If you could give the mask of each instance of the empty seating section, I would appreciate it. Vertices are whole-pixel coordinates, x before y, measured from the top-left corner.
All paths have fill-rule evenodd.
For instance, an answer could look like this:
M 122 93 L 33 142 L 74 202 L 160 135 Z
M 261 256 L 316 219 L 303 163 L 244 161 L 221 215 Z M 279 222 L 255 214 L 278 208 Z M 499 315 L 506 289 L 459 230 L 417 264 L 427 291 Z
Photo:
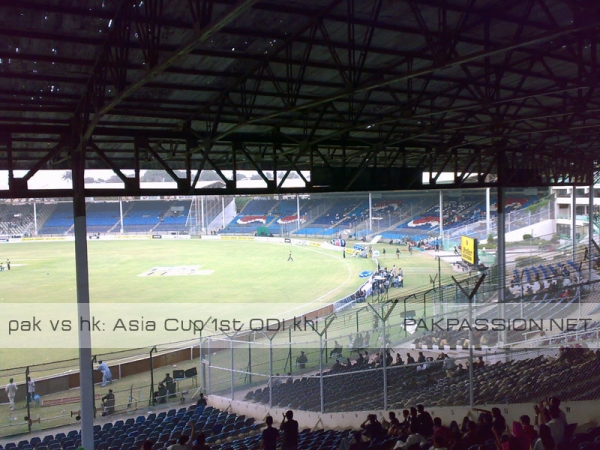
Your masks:
M 118 202 L 109 202 L 105 203 L 87 203 L 86 215 L 87 231 L 90 233 L 105 233 L 110 231 L 120 220 L 120 207 Z
M 176 201 L 168 203 L 168 208 L 161 219 L 159 224 L 153 229 L 153 232 L 164 231 L 174 231 L 179 232 L 186 231 L 187 227 L 186 226 L 187 220 L 191 205 L 191 201 Z
M 236 216 L 225 228 L 221 233 L 245 234 L 249 233 L 253 234 L 256 233 L 258 227 L 262 227 L 267 226 L 277 218 L 276 216 L 269 215 L 270 210 L 280 201 L 276 200 L 252 200 L 247 204 L 246 204 L 241 213 Z
M 72 227 L 74 222 L 73 215 L 73 207 L 71 203 L 58 203 L 50 216 L 39 231 L 39 234 L 64 234 Z
M 222 232 L 229 233 L 253 234 L 259 226 L 267 226 L 270 234 L 291 233 L 303 236 L 317 235 L 322 236 L 333 236 L 369 220 L 369 201 L 364 198 L 340 198 L 336 199 L 300 199 L 301 219 L 300 229 L 295 221 L 297 210 L 296 199 L 276 200 L 253 199 L 243 209 L 226 227 Z M 388 197 L 372 201 L 372 214 L 384 239 L 396 239 L 409 238 L 414 242 L 429 238 L 433 232 L 439 230 L 439 197 L 432 193 L 416 197 L 406 196 Z M 449 231 L 460 226 L 479 222 L 485 219 L 485 201 L 481 196 L 470 195 L 457 197 L 448 196 L 444 201 L 444 228 Z M 534 196 L 517 195 L 508 197 L 506 204 L 507 212 L 519 210 L 533 203 L 538 198 Z M 265 218 L 264 223 L 251 220 L 257 217 Z M 365 234 L 370 234 L 374 230 L 370 230 Z
M 94 426 L 94 447 L 98 450 L 139 450 L 147 439 L 154 442 L 153 450 L 161 450 L 175 444 L 180 435 L 190 435 L 191 431 L 189 424 L 193 422 L 196 433 L 203 432 L 207 438 L 206 441 L 212 450 L 252 450 L 260 447 L 262 424 L 255 423 L 254 419 L 225 412 L 209 407 L 192 407 L 158 413 L 153 413 L 143 416 Z M 7 443 L 2 450 L 75 450 L 81 443 L 80 431 L 73 430 L 65 434 L 47 435 L 43 439 L 35 438 Z M 314 430 L 305 429 L 299 432 L 298 448 L 305 450 L 338 450 L 343 440 L 350 441 L 353 431 Z M 392 446 L 397 438 L 391 437 L 381 437 L 370 446 L 374 449 L 386 445 Z
M 167 232 L 171 231 L 176 232 L 182 232 L 187 230 L 186 224 L 191 205 L 191 200 L 184 200 L 180 201 L 142 201 L 138 202 L 124 203 L 123 207 L 124 211 L 124 228 L 126 232 Z
M 250 215 L 248 216 L 257 215 L 267 215 L 270 211 L 278 202 L 278 200 L 252 200 L 244 207 L 242 211 L 243 215 Z
M 275 205 L 272 210 L 273 214 L 283 217 L 297 214 L 297 204 L 296 200 L 282 200 Z M 301 200 L 301 208 L 304 209 L 306 208 L 305 204 L 307 201 Z
M 563 400 L 592 400 L 600 397 L 600 356 L 581 348 L 581 353 L 577 354 L 566 364 L 559 360 L 548 359 L 543 356 L 506 362 L 489 360 L 485 367 L 476 369 L 474 375 L 475 398 L 478 404 L 497 404 L 533 402 L 554 394 Z M 417 365 L 389 367 L 387 375 L 389 409 L 396 410 L 420 403 L 430 406 L 456 406 L 469 404 L 468 370 L 448 378 L 441 361 L 434 361 L 423 371 L 417 369 Z M 327 411 L 374 411 L 382 408 L 383 369 L 379 368 L 367 368 L 362 370 L 352 369 L 337 375 L 324 377 L 325 406 Z M 273 387 L 273 407 L 318 411 L 320 407 L 319 376 L 299 379 Z M 248 393 L 245 400 L 269 404 L 269 388 L 264 388 Z
M 259 226 L 266 226 L 271 234 L 294 233 L 304 236 L 315 235 L 332 236 L 369 220 L 368 200 L 364 198 L 304 199 L 300 200 L 300 230 L 298 228 L 296 199 L 275 200 L 252 199 L 222 232 L 254 234 Z M 374 200 L 372 213 L 384 239 L 398 239 L 409 236 L 413 241 L 427 238 L 428 234 L 439 228 L 439 207 L 436 203 L 436 195 L 430 194 L 414 199 L 409 196 Z M 191 200 L 166 201 L 156 200 L 123 202 L 124 232 L 184 232 L 191 206 Z M 485 218 L 485 203 L 479 197 L 466 196 L 455 199 L 449 197 L 445 202 L 444 213 L 446 230 Z M 73 224 L 72 203 L 66 202 L 51 204 L 38 203 L 37 208 L 37 221 L 40 234 L 64 234 L 71 231 Z M 0 235 L 28 235 L 34 233 L 34 221 L 32 204 L 0 204 Z M 87 210 L 87 225 L 89 233 L 108 233 L 119 229 L 120 214 L 118 202 L 88 203 Z M 507 212 L 520 210 L 535 202 L 537 197 L 521 195 L 507 197 L 506 204 Z M 258 216 L 265 221 L 250 220 Z M 411 217 L 406 218 L 406 211 L 411 211 Z M 363 234 L 372 232 L 363 229 Z
M 139 202 L 123 202 L 124 220 L 124 227 L 126 232 L 149 232 L 158 224 L 161 217 L 164 213 L 167 207 L 164 201 L 141 201 Z
M 319 225 L 329 227 L 335 226 L 346 218 L 346 216 L 355 210 L 364 201 L 355 199 L 340 199 L 333 204 L 324 214 L 314 219 L 311 226 L 317 226 Z
M 263 227 L 273 222 L 276 218 L 276 216 L 262 215 L 238 215 L 233 220 L 221 233 L 240 233 L 238 234 L 256 233 L 258 227 Z
M 295 200 L 251 200 L 243 209 L 220 233 L 249 234 L 255 234 L 258 227 L 267 227 L 269 233 L 276 234 L 283 232 L 289 232 L 297 228 L 297 204 Z M 311 215 L 315 208 L 323 203 L 321 200 L 312 200 L 300 199 L 300 211 L 301 224 L 311 220 Z M 324 228 L 318 228 L 320 232 Z
M 150 233 L 156 231 L 168 232 L 173 231 L 179 232 L 186 231 L 187 216 L 190 210 L 191 200 L 166 201 L 155 200 L 137 201 L 122 202 L 124 232 Z M 87 232 L 92 233 L 107 233 L 120 230 L 120 206 L 118 202 L 104 202 L 100 203 L 88 203 L 86 212 L 87 218 Z M 73 210 L 71 203 L 60 203 L 56 205 L 52 205 L 53 211 L 40 230 L 40 234 L 64 234 L 69 231 L 73 225 Z M 47 210 L 50 205 L 45 205 Z

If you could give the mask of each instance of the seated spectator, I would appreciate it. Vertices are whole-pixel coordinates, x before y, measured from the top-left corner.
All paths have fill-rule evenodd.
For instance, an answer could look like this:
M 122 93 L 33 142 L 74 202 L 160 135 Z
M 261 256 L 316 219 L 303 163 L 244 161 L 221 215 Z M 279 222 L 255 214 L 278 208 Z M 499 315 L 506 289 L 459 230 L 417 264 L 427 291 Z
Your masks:
M 301 355 L 297 357 L 296 361 L 296 365 L 298 369 L 304 369 L 308 360 L 306 356 L 304 351 L 301 351 Z
M 411 424 L 410 433 L 405 441 L 399 440 L 398 441 L 393 449 L 408 450 L 414 448 L 423 444 L 426 440 L 419 432 L 418 425 L 415 423 Z
M 543 410 L 543 403 L 535 406 L 536 417 L 535 422 L 536 427 L 539 424 L 538 430 L 541 438 L 541 426 L 546 425 L 550 430 L 554 442 L 557 446 L 562 442 L 565 432 L 565 427 L 564 423 L 560 418 L 560 411 L 558 407 L 554 406 L 550 406 L 549 411 L 549 421 L 547 416 Z
M 336 373 L 341 371 L 343 367 L 340 363 L 340 361 L 336 359 L 335 362 L 332 367 L 331 370 L 332 373 Z
M 448 450 L 447 443 L 447 441 L 441 436 L 434 436 L 433 441 L 433 449 L 442 450 Z
M 108 393 L 104 396 L 103 396 L 101 400 L 103 405 L 103 409 L 102 416 L 110 415 L 115 413 L 115 396 L 112 389 L 109 389 Z
M 492 408 L 492 411 L 476 408 L 475 411 L 479 411 L 491 417 L 492 423 L 492 427 L 498 436 L 501 436 L 506 430 L 506 421 L 504 417 L 503 417 L 499 408 Z
M 167 450 L 189 450 L 192 448 L 191 447 L 188 442 L 189 440 L 189 436 L 185 435 L 181 435 L 178 439 L 176 444 L 171 445 L 167 447 Z
M 389 349 L 387 349 L 385 355 L 385 359 L 386 367 L 388 367 L 392 366 L 394 360 L 392 354 L 391 354 Z
M 463 427 L 464 435 L 458 440 L 454 444 L 451 448 L 453 450 L 469 450 L 471 447 L 480 445 L 484 442 L 479 436 L 477 424 L 466 417 L 463 423 Z
M 534 428 L 530 423 L 530 417 L 527 415 L 522 415 L 519 420 L 519 422 L 513 422 L 513 427 L 512 434 L 519 440 L 521 449 L 529 449 L 534 443 L 537 439 L 537 433 Z
M 373 362 L 372 364 L 376 367 L 382 365 L 382 360 L 379 352 L 377 352 L 373 360 Z
M 487 411 L 479 415 L 477 426 L 477 432 L 478 438 L 482 444 L 489 440 L 495 440 L 495 436 L 493 432 L 493 418 L 491 414 Z
M 360 431 L 354 431 L 352 439 L 348 443 L 348 439 L 343 438 L 338 449 L 339 450 L 365 450 L 368 446 L 368 444 Z
M 189 441 L 191 436 L 185 435 L 181 435 L 178 440 L 177 443 L 167 447 L 167 450 L 190 450 L 192 447 Z M 193 437 L 195 426 L 195 421 L 191 421 L 187 424 L 191 429 L 191 434 Z
M 440 417 L 433 418 L 433 438 L 435 443 L 436 438 L 441 437 L 446 445 L 452 444 L 453 440 L 453 436 L 449 428 L 442 425 L 442 421 Z
M 539 426 L 539 437 L 536 441 L 532 448 L 534 450 L 552 450 L 556 449 L 556 445 L 551 433 L 550 429 L 547 425 L 543 424 Z
M 563 422 L 565 427 L 568 425 L 567 420 L 567 418 L 565 413 L 561 408 L 560 410 L 560 406 L 561 400 L 557 397 L 551 397 L 548 399 L 548 403 L 550 403 L 546 406 L 547 414 L 548 419 L 549 417 L 549 412 L 550 408 L 554 407 L 558 409 L 559 413 L 559 417 L 562 422 Z
M 383 428 L 381 424 L 377 419 L 377 416 L 374 414 L 369 414 L 366 420 L 360 425 L 363 430 L 363 435 L 371 439 L 372 440 L 381 437 L 383 434 Z
M 206 437 L 204 433 L 200 433 L 195 436 L 195 440 L 192 447 L 192 450 L 210 450 L 210 446 L 206 443 Z
M 419 431 L 422 436 L 431 436 L 434 431 L 434 423 L 432 418 L 429 412 L 425 411 L 424 405 L 420 404 L 417 407 L 417 420 L 419 427 Z
M 492 411 L 493 423 L 493 428 L 496 432 L 498 435 L 502 435 L 506 430 L 507 427 L 505 418 L 502 416 L 501 411 L 499 408 L 492 408 L 491 413 Z
M 395 360 L 394 365 L 403 365 L 404 363 L 404 362 L 401 357 L 400 353 L 396 353 L 396 357 Z
M 443 369 L 445 370 L 446 374 L 447 377 L 451 377 L 453 376 L 456 369 L 456 365 L 454 360 L 447 355 L 445 355 L 445 358 L 443 364 Z
M 397 436 L 402 434 L 401 429 L 401 425 L 399 421 L 396 416 L 395 412 L 391 411 L 388 414 L 389 422 L 383 419 L 381 423 L 385 430 L 387 430 L 387 434 L 391 436 Z
M 410 430 L 410 422 L 411 420 L 410 411 L 407 409 L 402 410 L 403 418 L 401 422 L 400 423 L 400 429 L 402 434 L 408 434 Z
M 330 353 L 330 357 L 341 355 L 342 351 L 342 348 L 338 341 L 336 340 L 333 348 Z
M 203 393 L 199 393 L 199 398 L 196 404 L 196 407 L 203 406 L 201 407 L 206 407 L 207 405 L 207 401 Z

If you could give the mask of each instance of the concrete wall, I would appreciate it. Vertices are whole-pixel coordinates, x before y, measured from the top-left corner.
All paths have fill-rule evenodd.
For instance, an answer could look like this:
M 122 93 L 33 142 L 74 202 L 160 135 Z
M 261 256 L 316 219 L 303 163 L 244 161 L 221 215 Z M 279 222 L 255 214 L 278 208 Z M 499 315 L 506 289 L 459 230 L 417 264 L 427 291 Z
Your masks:
M 523 234 L 533 234 L 534 237 L 541 237 L 545 239 L 550 240 L 555 232 L 556 234 L 556 220 L 552 219 L 549 219 L 530 226 L 506 233 L 505 238 L 506 242 L 519 242 L 523 240 Z

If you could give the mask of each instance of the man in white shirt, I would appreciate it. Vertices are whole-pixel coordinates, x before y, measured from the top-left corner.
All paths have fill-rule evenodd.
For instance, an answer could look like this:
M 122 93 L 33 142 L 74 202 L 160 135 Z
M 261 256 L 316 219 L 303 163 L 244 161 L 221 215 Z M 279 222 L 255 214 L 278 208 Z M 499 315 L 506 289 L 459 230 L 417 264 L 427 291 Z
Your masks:
M 551 420 L 547 421 L 546 424 L 550 429 L 552 436 L 556 444 L 561 444 L 564 438 L 565 426 L 563 422 L 560 418 L 560 413 L 559 409 L 555 407 L 551 407 L 549 410 Z
M 18 389 L 17 385 L 14 382 L 13 378 L 11 378 L 9 384 L 6 385 L 5 390 L 7 394 L 9 402 L 10 407 L 10 411 L 15 409 L 15 404 L 14 400 Z
M 417 423 L 413 423 L 411 426 L 410 433 L 405 442 L 398 440 L 394 448 L 398 450 L 406 450 L 418 444 L 419 445 L 427 441 L 419 432 Z
M 35 382 L 29 377 L 27 377 L 27 384 L 28 402 L 30 403 L 34 401 L 35 391 Z
M 103 388 L 107 384 L 111 384 L 112 382 L 112 374 L 110 369 L 106 363 L 100 360 L 99 364 L 98 369 L 102 374 L 103 376 L 102 380 L 102 384 Z

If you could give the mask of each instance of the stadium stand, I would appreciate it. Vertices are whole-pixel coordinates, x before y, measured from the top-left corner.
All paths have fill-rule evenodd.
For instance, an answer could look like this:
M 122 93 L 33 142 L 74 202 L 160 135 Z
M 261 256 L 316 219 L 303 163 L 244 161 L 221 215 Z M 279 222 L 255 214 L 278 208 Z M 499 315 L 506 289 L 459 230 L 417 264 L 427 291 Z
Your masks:
M 520 403 L 533 402 L 555 394 L 565 400 L 596 400 L 600 395 L 599 381 L 600 355 L 587 349 L 571 349 L 568 356 L 565 354 L 554 360 L 541 356 L 508 362 L 497 361 L 477 368 L 474 382 L 475 392 L 479 403 Z M 458 360 L 465 367 L 453 369 L 449 377 L 443 359 L 433 360 L 432 356 L 428 363 L 408 365 L 392 365 L 388 370 L 389 405 L 391 409 L 403 408 L 419 403 L 435 406 L 456 406 L 469 404 L 468 371 L 464 360 Z M 324 390 L 326 394 L 326 404 L 330 411 L 363 411 L 381 409 L 381 387 L 383 383 L 381 364 L 360 362 L 361 358 L 351 362 L 351 366 L 340 365 L 324 374 Z M 314 411 L 319 410 L 319 395 L 312 395 L 319 390 L 319 377 L 311 376 L 273 386 L 273 406 Z M 269 403 L 269 389 L 257 389 L 246 396 L 247 401 Z M 516 391 L 513 386 L 522 386 Z
M 52 212 L 50 216 L 43 225 L 43 227 L 39 230 L 39 234 L 65 234 L 72 227 L 74 222 L 73 215 L 73 206 L 69 203 L 58 203 Z
M 124 221 L 124 227 L 127 232 L 149 232 L 159 223 L 160 219 L 164 214 L 167 208 L 166 203 L 162 201 L 150 200 L 152 201 L 128 202 L 124 202 L 123 206 L 124 214 L 123 223 Z
M 87 230 L 90 233 L 108 233 L 120 220 L 120 214 L 119 203 L 114 202 L 106 203 L 88 203 L 86 212 Z
M 11 203 L 0 204 L 0 235 L 13 236 L 24 236 L 33 232 L 34 221 L 33 214 L 33 209 L 32 205 Z M 37 210 L 41 221 L 47 216 L 47 208 L 42 204 L 38 204 Z
M 154 442 L 153 450 L 161 450 L 175 443 L 181 435 L 190 434 L 191 430 L 188 426 L 193 421 L 195 425 L 195 431 L 204 433 L 208 437 L 207 442 L 211 444 L 219 440 L 225 440 L 231 438 L 240 438 L 252 432 L 256 432 L 260 427 L 253 418 L 249 418 L 207 407 L 193 405 L 187 408 L 173 409 L 167 411 L 129 418 L 125 421 L 121 420 L 94 426 L 94 442 L 96 450 L 120 450 L 139 449 L 146 440 L 150 440 Z M 22 440 L 17 443 L 8 443 L 4 446 L 4 450 L 75 450 L 81 443 L 79 430 L 72 430 L 67 433 L 59 433 L 55 435 L 48 435 L 41 439 Z M 217 444 L 213 449 L 220 448 Z
M 260 226 L 268 228 L 268 233 L 273 234 L 287 233 L 296 229 L 297 224 L 295 218 L 296 218 L 297 208 L 296 200 L 251 200 L 243 209 L 224 229 L 218 232 L 226 234 L 228 233 L 235 234 L 255 234 Z M 310 221 L 312 216 L 318 217 L 321 213 L 319 208 L 323 205 L 323 200 L 300 199 L 301 217 L 301 222 L 306 223 Z M 317 227 L 319 234 L 328 234 L 322 232 L 323 228 Z M 336 233 L 333 229 L 329 234 Z M 303 230 L 302 234 L 306 234 Z
M 159 232 L 163 231 L 170 232 L 183 232 L 187 229 L 186 224 L 191 205 L 191 201 L 175 201 L 173 202 L 169 202 L 167 211 L 163 214 L 158 225 L 153 228 L 151 232 Z

